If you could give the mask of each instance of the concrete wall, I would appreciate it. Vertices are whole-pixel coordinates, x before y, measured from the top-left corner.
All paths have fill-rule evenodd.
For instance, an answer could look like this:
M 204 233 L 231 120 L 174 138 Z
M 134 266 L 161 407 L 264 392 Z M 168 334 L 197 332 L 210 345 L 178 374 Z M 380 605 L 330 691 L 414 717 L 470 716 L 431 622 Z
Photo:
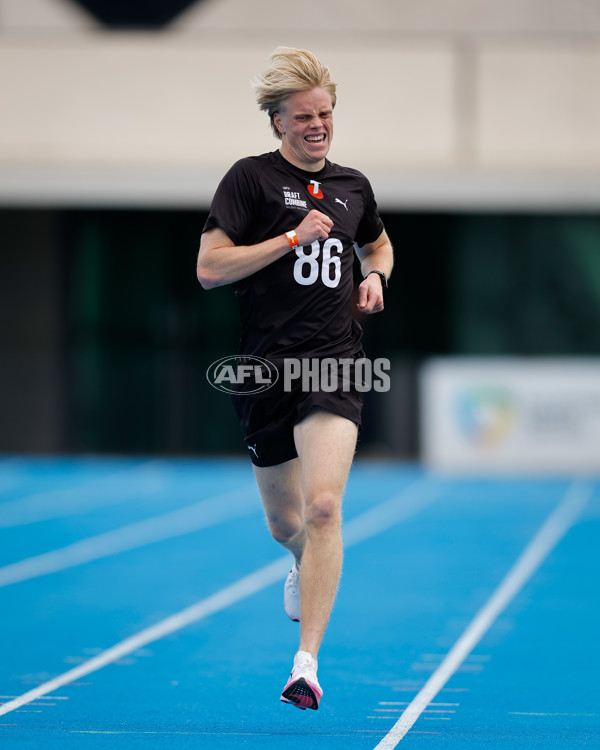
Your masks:
M 109 204 L 207 205 L 221 173 L 238 157 L 276 148 L 265 115 L 257 110 L 249 83 L 275 45 L 282 44 L 311 48 L 328 64 L 340 86 L 332 160 L 362 168 L 371 178 L 382 207 L 556 206 L 599 207 L 600 199 L 600 6 L 585 0 L 375 0 L 366 3 L 340 0 L 304 0 L 301 14 L 296 6 L 273 0 L 204 0 L 184 13 L 163 33 L 113 33 L 106 31 L 69 0 L 0 0 L 0 99 L 3 103 L 0 136 L 0 200 L 4 205 Z

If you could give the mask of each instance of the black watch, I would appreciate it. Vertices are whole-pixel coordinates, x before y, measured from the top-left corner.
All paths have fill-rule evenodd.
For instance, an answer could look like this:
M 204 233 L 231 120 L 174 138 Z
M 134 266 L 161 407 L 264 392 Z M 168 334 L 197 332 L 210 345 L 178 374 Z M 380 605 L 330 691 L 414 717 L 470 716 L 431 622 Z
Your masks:
M 370 275 L 372 274 L 376 274 L 381 278 L 382 286 L 383 289 L 387 289 L 388 287 L 387 277 L 385 273 L 381 271 L 377 270 L 373 270 L 369 272 L 365 278 Z

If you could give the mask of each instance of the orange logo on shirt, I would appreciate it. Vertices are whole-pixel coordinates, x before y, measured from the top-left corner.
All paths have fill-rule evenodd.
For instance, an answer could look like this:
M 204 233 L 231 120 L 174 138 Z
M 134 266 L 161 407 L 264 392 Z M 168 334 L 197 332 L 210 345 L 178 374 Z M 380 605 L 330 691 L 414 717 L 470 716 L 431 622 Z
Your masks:
M 312 179 L 307 187 L 307 188 L 311 196 L 318 199 L 323 199 L 323 193 L 320 189 L 320 183 Z

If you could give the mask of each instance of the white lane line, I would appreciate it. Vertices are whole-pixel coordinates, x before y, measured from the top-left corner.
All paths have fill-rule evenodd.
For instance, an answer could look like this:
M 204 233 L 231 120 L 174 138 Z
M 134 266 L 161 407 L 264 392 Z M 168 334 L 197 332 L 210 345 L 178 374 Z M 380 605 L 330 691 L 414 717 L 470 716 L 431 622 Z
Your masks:
M 283 579 L 290 567 L 290 556 L 286 555 L 244 577 L 197 603 L 124 640 L 74 668 L 1 705 L 0 716 L 7 714 L 89 674 L 102 668 L 147 645 L 211 615 L 221 611 Z M 423 508 L 443 493 L 444 487 L 429 480 L 423 479 L 417 481 L 395 497 L 366 512 L 349 523 L 352 539 L 346 543 L 346 548 L 369 537 L 351 531 L 353 527 L 360 528 L 362 518 L 368 521 L 373 535 L 389 529 L 377 521 L 377 507 L 381 508 L 382 518 L 388 519 L 390 525 L 404 519 L 405 515 L 391 513 L 391 504 L 406 504 L 412 509 L 410 516 L 416 512 L 414 497 L 422 498 Z
M 261 512 L 262 507 L 254 484 L 248 487 L 219 496 L 212 497 L 169 513 L 147 519 L 107 532 L 83 539 L 69 545 L 1 567 L 0 572 L 0 588 L 81 565 L 85 563 L 193 532 L 219 523 L 255 513 Z
M 382 532 L 396 524 L 409 518 L 422 510 L 443 495 L 447 490 L 446 486 L 433 480 L 421 479 L 413 483 L 402 493 L 378 505 L 345 524 L 343 528 L 344 547 L 349 547 Z M 400 497 L 404 501 L 399 503 Z
M 423 713 L 456 713 L 456 709 L 425 709 Z M 400 713 L 402 709 L 398 708 L 375 708 L 374 711 L 384 713 Z M 439 705 L 437 704 L 428 704 L 431 705 Z
M 560 505 L 552 512 L 522 553 L 485 605 L 482 607 L 434 673 L 425 684 L 388 733 L 376 746 L 374 750 L 392 750 L 404 737 L 437 694 L 457 671 L 470 652 L 485 634 L 498 616 L 519 592 L 580 516 L 593 491 L 593 484 L 577 482 L 572 484 Z
M 53 696 L 52 695 L 51 700 L 55 701 L 58 700 L 69 700 L 69 697 L 63 696 Z M 12 699 L 17 697 L 19 696 L 14 696 L 0 695 L 0 699 Z M 44 701 L 49 700 L 45 698 L 42 698 Z M 45 703 L 43 704 L 39 704 L 42 705 L 48 705 Z
M 540 717 L 543 716 L 559 716 L 566 717 L 564 716 L 577 717 L 593 717 L 600 716 L 600 713 L 583 713 L 549 712 L 508 712 L 509 715 L 532 716 Z
M 72 515 L 85 513 L 92 510 L 120 503 L 144 495 L 156 493 L 166 489 L 168 484 L 165 472 L 158 467 L 156 459 L 140 464 L 127 467 L 107 475 L 84 480 L 75 485 L 43 491 L 0 503 L 0 528 L 10 528 Z
M 203 600 L 118 643 L 95 657 L 0 706 L 0 716 L 4 715 L 108 665 L 144 646 L 173 633 L 193 623 L 222 610 L 280 580 L 289 571 L 289 557 L 285 556 L 226 587 Z
M 396 706 L 409 706 L 409 701 L 404 702 L 390 701 L 379 701 L 377 705 Z M 461 705 L 458 703 L 448 703 L 437 702 L 428 704 L 431 706 L 455 707 Z

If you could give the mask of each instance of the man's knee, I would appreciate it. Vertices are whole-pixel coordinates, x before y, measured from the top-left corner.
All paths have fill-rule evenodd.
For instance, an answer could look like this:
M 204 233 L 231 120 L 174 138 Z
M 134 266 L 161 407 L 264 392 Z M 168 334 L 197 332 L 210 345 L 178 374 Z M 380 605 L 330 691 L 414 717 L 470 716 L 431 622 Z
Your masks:
M 270 532 L 274 540 L 281 544 L 285 544 L 291 541 L 302 529 L 302 519 L 298 513 L 294 512 L 289 512 L 284 515 L 271 515 L 267 517 L 267 520 Z
M 316 529 L 331 528 L 338 528 L 341 523 L 341 504 L 340 499 L 335 493 L 327 491 L 322 491 L 315 494 L 313 498 L 308 502 L 306 510 L 306 523 L 307 527 Z

